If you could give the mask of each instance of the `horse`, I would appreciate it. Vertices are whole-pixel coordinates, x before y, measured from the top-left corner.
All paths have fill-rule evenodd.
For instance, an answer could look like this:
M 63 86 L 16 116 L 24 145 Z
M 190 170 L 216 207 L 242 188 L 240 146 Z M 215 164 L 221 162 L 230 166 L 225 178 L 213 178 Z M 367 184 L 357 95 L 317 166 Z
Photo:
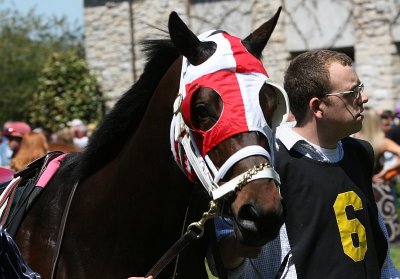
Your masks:
M 201 216 L 211 199 L 216 201 L 222 214 L 227 214 L 234 220 L 236 237 L 243 243 L 249 245 L 260 245 L 276 237 L 283 222 L 284 210 L 279 190 L 279 177 L 271 165 L 273 158 L 273 127 L 284 121 L 288 111 L 287 97 L 285 91 L 270 80 L 260 60 L 261 54 L 276 25 L 280 12 L 280 8 L 275 15 L 243 40 L 222 31 L 214 30 L 197 37 L 175 12 L 171 12 L 168 23 L 169 38 L 145 41 L 143 44 L 147 59 L 143 74 L 122 96 L 95 131 L 86 149 L 80 153 L 71 153 L 64 157 L 60 167 L 24 217 L 15 237 L 16 242 L 29 266 L 44 278 L 125 278 L 133 275 L 142 277 L 160 257 L 181 235 L 187 224 Z M 208 278 L 204 266 L 205 244 L 199 241 L 183 251 L 177 262 L 169 264 L 157 278 Z

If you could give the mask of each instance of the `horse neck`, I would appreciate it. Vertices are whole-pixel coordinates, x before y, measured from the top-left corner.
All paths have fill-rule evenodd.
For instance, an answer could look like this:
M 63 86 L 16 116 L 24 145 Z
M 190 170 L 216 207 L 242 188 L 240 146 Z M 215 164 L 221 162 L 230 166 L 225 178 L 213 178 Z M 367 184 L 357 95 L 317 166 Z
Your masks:
M 169 69 L 159 83 L 150 101 L 143 118 L 135 133 L 131 138 L 123 150 L 117 158 L 117 164 L 118 168 L 124 169 L 124 172 L 134 180 L 140 172 L 139 176 L 143 176 L 143 170 L 149 170 L 155 175 L 160 172 L 164 172 L 163 169 L 178 170 L 173 161 L 169 138 L 171 121 L 173 113 L 173 104 L 179 88 L 179 79 L 180 75 L 181 59 L 178 59 Z
M 179 58 L 169 69 L 159 83 L 153 94 L 142 120 L 134 134 L 122 149 L 118 156 L 89 179 L 102 184 L 104 195 L 113 196 L 112 203 L 121 208 L 120 204 L 124 204 L 130 208 L 122 209 L 137 214 L 143 214 L 143 208 L 151 207 L 150 211 L 146 212 L 147 218 L 151 219 L 163 212 L 167 215 L 170 210 L 170 218 L 182 219 L 182 216 L 176 217 L 177 212 L 173 210 L 185 208 L 187 203 L 187 198 L 192 188 L 188 180 L 181 172 L 174 161 L 170 147 L 169 132 L 173 111 L 173 103 L 178 92 L 181 62 Z

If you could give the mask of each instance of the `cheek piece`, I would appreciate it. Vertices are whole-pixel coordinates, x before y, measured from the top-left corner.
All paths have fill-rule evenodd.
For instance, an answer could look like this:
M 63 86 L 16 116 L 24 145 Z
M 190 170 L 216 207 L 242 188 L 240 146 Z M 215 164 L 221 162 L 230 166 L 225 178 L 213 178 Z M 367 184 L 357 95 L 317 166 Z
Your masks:
M 235 163 L 247 157 L 258 155 L 266 157 L 268 161 L 274 163 L 274 156 L 275 128 L 287 120 L 289 109 L 289 104 L 287 95 L 283 88 L 273 83 L 269 78 L 261 62 L 248 52 L 239 39 L 226 33 L 211 34 L 215 31 L 211 30 L 199 36 L 201 41 L 214 41 L 218 47 L 215 52 L 208 60 L 197 66 L 191 65 L 185 57 L 183 57 L 179 92 L 174 104 L 174 114 L 171 124 L 170 135 L 171 149 L 177 164 L 191 181 L 199 180 L 213 199 L 217 199 L 236 189 L 239 182 L 247 172 L 236 177 L 220 186 L 218 183 Z M 207 131 L 198 130 L 192 125 L 191 118 L 190 106 L 193 95 L 199 87 L 209 87 L 216 91 L 221 97 L 223 104 L 223 110 L 219 119 L 215 125 Z M 210 150 L 226 139 L 238 134 L 252 131 L 261 132 L 267 139 L 272 153 L 257 145 L 246 146 L 235 153 L 218 169 L 207 155 Z M 259 93 L 261 88 L 265 83 L 271 86 L 278 94 L 278 106 L 272 117 L 272 124 L 269 128 L 259 103 Z M 265 166 L 247 181 L 264 178 L 272 178 L 279 186 L 280 182 L 279 176 L 271 166 Z

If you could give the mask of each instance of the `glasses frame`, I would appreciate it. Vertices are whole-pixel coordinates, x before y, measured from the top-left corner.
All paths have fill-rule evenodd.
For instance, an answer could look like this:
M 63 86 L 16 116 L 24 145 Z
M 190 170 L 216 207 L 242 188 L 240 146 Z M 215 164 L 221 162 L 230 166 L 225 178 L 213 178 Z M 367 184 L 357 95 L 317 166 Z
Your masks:
M 363 83 L 359 83 L 361 84 L 357 85 L 355 89 L 349 91 L 339 92 L 325 94 L 325 96 L 334 96 L 345 95 L 355 93 L 357 94 L 354 99 L 358 99 L 364 91 L 364 85 Z

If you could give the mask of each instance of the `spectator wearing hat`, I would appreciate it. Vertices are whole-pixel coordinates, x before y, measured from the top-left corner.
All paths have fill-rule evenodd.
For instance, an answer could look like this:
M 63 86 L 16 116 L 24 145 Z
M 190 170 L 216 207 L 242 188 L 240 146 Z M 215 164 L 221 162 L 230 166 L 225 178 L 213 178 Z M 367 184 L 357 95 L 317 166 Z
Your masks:
M 77 147 L 81 150 L 85 148 L 87 146 L 89 138 L 88 139 L 87 133 L 87 129 L 84 123 L 79 119 L 74 119 L 71 121 L 67 122 L 67 124 L 70 128 L 71 132 L 73 135 L 73 141 L 76 147 Z
M 9 147 L 12 151 L 12 159 L 16 155 L 20 147 L 21 142 L 24 135 L 31 132 L 31 128 L 27 123 L 18 121 L 9 121 L 4 124 L 3 131 L 3 136 L 7 138 Z

